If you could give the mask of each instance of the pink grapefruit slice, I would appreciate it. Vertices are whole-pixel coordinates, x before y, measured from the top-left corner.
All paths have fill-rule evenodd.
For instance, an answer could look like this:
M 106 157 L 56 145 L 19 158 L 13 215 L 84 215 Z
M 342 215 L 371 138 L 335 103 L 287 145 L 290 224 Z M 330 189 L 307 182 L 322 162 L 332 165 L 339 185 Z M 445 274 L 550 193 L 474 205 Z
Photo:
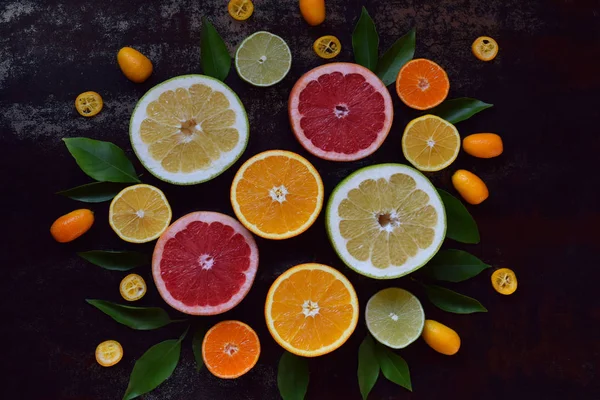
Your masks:
M 335 161 L 354 161 L 369 156 L 381 146 L 388 134 L 393 121 L 393 104 L 389 92 L 381 80 L 367 68 L 351 63 L 330 63 L 313 69 L 301 77 L 292 89 L 289 100 L 289 115 L 292 128 L 297 138 L 307 151 L 320 158 Z
M 223 214 L 212 212 L 193 212 L 182 217 L 172 224 L 160 237 L 154 250 L 152 268 L 154 280 L 160 294 L 167 304 L 184 313 L 195 315 L 214 315 L 228 311 L 241 302 L 251 288 L 258 267 L 258 250 L 255 242 L 249 231 L 233 218 Z

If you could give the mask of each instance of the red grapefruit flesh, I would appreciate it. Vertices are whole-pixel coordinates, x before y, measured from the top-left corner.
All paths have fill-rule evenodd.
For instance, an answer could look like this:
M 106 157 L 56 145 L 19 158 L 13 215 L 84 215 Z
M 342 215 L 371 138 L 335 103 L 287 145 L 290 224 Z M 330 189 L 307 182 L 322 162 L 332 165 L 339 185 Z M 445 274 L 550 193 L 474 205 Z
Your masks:
M 299 79 L 292 90 L 289 101 L 289 114 L 292 128 L 299 142 L 312 154 L 323 159 L 335 161 L 351 161 L 361 159 L 375 152 L 387 137 L 393 121 L 393 104 L 389 92 L 381 80 L 368 69 L 356 64 L 348 63 L 331 63 L 316 68 L 308 72 Z
M 172 307 L 184 313 L 195 315 L 213 315 L 225 312 L 236 306 L 246 295 L 252 285 L 258 267 L 258 250 L 252 235 L 238 221 L 226 215 L 213 212 L 195 212 L 186 215 L 175 222 L 162 234 L 157 243 L 153 255 L 152 270 L 155 283 L 162 298 Z

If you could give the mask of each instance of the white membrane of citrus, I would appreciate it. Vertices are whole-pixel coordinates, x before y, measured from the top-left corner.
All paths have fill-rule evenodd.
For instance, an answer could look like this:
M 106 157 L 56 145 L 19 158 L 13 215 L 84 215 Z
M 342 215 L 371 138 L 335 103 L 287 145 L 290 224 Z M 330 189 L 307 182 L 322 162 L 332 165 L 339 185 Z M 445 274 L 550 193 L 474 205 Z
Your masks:
M 435 188 L 422 174 L 412 168 L 398 164 L 385 164 L 364 168 L 351 175 L 336 188 L 330 198 L 327 210 L 327 226 L 331 241 L 340 258 L 351 268 L 364 275 L 381 279 L 396 278 L 407 274 L 423 266 L 439 249 L 445 237 L 446 225 L 445 209 Z
M 245 109 L 238 97 L 228 86 L 213 78 L 201 75 L 184 75 L 166 81 L 149 90 L 138 103 L 133 113 L 130 123 L 130 136 L 134 151 L 147 170 L 160 179 L 177 184 L 191 184 L 203 182 L 211 179 L 223 172 L 239 158 L 245 149 L 249 134 L 249 127 Z

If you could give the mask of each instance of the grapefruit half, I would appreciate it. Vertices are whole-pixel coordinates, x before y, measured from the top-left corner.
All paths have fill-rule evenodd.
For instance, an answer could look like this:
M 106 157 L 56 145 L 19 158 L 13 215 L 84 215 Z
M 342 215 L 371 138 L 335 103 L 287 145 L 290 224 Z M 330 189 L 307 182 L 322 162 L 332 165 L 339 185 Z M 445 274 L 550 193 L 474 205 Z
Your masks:
M 293 87 L 289 101 L 289 116 L 294 134 L 307 151 L 320 158 L 335 161 L 352 161 L 364 158 L 376 151 L 387 137 L 393 121 L 393 105 L 391 97 L 383 82 L 367 68 L 351 63 L 330 63 L 313 69 L 302 76 Z
M 252 235 L 236 220 L 226 215 L 213 212 L 193 212 L 177 220 L 164 232 L 157 242 L 153 255 L 152 270 L 155 283 L 162 298 L 172 307 L 181 312 L 193 315 L 213 315 L 225 312 L 236 306 L 246 295 L 252 285 L 258 267 L 258 250 Z

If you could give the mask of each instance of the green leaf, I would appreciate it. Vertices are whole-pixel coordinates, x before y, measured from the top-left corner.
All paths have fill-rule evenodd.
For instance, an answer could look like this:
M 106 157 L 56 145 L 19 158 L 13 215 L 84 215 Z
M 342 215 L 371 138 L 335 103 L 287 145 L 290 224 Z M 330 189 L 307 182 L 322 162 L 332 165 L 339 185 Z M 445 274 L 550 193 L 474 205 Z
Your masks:
M 197 371 L 200 371 L 204 365 L 202 353 L 202 345 L 204 337 L 206 333 L 206 328 L 202 326 L 197 328 L 194 334 L 192 341 L 192 348 L 194 356 L 196 363 L 196 367 Z
M 372 20 L 365 7 L 363 7 L 361 15 L 355 27 L 352 37 L 352 43 L 355 61 L 359 64 L 373 71 L 377 68 L 379 39 L 374 22 Z
M 379 60 L 377 64 L 376 73 L 386 86 L 387 86 L 395 82 L 399 71 L 404 65 L 413 58 L 415 50 L 416 34 L 415 27 L 406 34 L 397 40 Z
M 493 106 L 493 104 L 489 104 L 472 98 L 458 98 L 456 99 L 446 100 L 446 101 L 426 113 L 436 115 L 453 124 L 463 121 L 484 110 Z
M 98 203 L 110 200 L 128 185 L 119 183 L 107 182 L 95 182 L 86 184 L 62 191 L 56 193 L 75 200 L 90 203 Z
M 277 380 L 280 394 L 284 400 L 303 400 L 307 392 L 309 381 L 309 372 L 308 359 L 294 355 L 285 351 L 280 360 L 278 368 L 278 375 Z
M 179 361 L 181 350 L 181 343 L 187 333 L 187 329 L 180 338 L 167 340 L 153 346 L 142 355 L 136 362 L 130 377 L 129 384 L 122 400 L 130 400 L 153 390 L 171 376 Z
M 471 278 L 477 275 L 484 270 L 491 266 L 482 262 L 481 260 L 467 252 L 460 250 L 451 249 L 439 251 L 427 264 L 421 271 L 431 278 L 442 281 L 455 282 L 460 282 Z
M 80 137 L 78 138 L 67 138 L 63 139 L 69 151 L 74 158 L 81 169 L 89 176 L 97 181 L 108 182 L 135 183 L 140 182 L 133 166 L 126 156 L 122 149 L 110 142 L 101 141 Z
M 443 310 L 448 312 L 460 314 L 468 314 L 478 312 L 487 312 L 487 309 L 477 300 L 448 289 L 435 285 L 423 285 L 429 299 L 434 305 Z
M 213 77 L 222 81 L 228 76 L 231 66 L 231 57 L 228 51 L 227 46 L 214 27 L 207 18 L 202 17 L 201 46 L 201 63 L 204 74 Z
M 133 251 L 113 251 L 93 250 L 91 251 L 81 252 L 77 253 L 79 256 L 93 264 L 109 270 L 127 271 L 139 266 L 150 264 L 152 259 L 150 255 Z
M 441 189 L 437 189 L 444 204 L 446 212 L 447 224 L 446 237 L 450 238 L 459 242 L 471 244 L 476 244 L 480 242 L 480 237 L 477 225 L 473 218 L 461 201 L 447 192 Z
M 402 357 L 395 353 L 385 346 L 377 342 L 376 347 L 376 353 L 380 368 L 386 379 L 411 391 L 412 391 L 412 387 L 408 365 Z
M 376 383 L 379 376 L 380 369 L 375 350 L 375 344 L 371 335 L 367 334 L 367 335 L 359 347 L 358 360 L 358 371 L 357 371 L 359 387 L 363 400 L 367 399 L 368 395 Z
M 184 320 L 171 320 L 167 313 L 162 308 L 154 307 L 135 307 L 118 304 L 102 300 L 86 299 L 86 302 L 92 305 L 111 317 L 116 321 L 133 329 L 140 330 L 150 330 L 162 327 L 174 322 L 180 322 Z

